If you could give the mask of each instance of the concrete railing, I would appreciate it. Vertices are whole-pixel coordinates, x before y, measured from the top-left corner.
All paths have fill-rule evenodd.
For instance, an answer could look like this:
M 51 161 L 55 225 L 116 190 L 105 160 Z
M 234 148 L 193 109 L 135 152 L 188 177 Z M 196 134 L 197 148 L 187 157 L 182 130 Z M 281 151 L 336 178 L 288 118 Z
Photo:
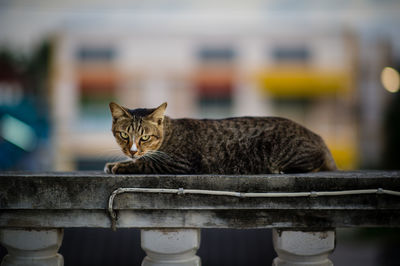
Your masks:
M 13 265 L 63 265 L 63 257 L 57 253 L 62 241 L 63 228 L 77 227 L 141 228 L 141 244 L 147 255 L 141 265 L 200 265 L 201 259 L 195 254 L 200 244 L 200 228 L 273 228 L 273 243 L 278 256 L 272 263 L 276 265 L 333 265 L 328 256 L 334 249 L 336 227 L 400 227 L 400 172 L 360 171 L 356 172 L 326 172 L 307 174 L 239 176 L 193 175 L 182 176 L 162 175 L 108 175 L 98 172 L 52 173 L 29 173 L 7 172 L 0 173 L 0 242 L 8 251 L 8 255 L 3 259 L 2 266 Z

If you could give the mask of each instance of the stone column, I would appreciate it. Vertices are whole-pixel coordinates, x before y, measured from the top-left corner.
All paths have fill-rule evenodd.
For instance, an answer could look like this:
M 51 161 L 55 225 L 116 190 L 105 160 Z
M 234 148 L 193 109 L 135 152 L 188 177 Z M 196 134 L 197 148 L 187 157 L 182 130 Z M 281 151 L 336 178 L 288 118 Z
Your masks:
M 174 266 L 201 266 L 201 259 L 195 255 L 200 245 L 200 229 L 161 229 L 141 230 L 141 231 L 141 246 L 147 255 L 142 262 L 142 266 L 159 266 L 163 265 Z
M 2 260 L 1 266 L 64 266 L 63 256 L 57 252 L 62 243 L 63 233 L 63 229 L 33 230 L 17 229 L 0 229 L 0 243 L 7 249 L 8 253 Z
M 293 231 L 280 231 L 276 229 L 273 229 L 273 242 L 274 248 L 278 255 L 278 257 L 274 259 L 273 266 L 298 266 L 302 265 L 323 266 L 330 266 L 334 264 L 327 258 L 333 251 L 335 247 L 335 231 L 317 231 L 313 232 Z

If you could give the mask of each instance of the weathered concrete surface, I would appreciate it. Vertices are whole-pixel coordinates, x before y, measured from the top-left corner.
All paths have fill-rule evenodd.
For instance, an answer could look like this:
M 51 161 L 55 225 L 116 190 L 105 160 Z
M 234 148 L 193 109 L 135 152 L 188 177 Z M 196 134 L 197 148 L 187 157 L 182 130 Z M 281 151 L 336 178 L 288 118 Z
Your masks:
M 229 176 L 202 175 L 198 176 L 136 175 L 110 175 L 98 172 L 50 173 L 24 173 L 6 172 L 0 173 L 0 227 L 46 227 L 50 228 L 67 227 L 109 227 L 110 223 L 107 211 L 108 198 L 115 189 L 122 187 L 173 188 L 217 190 L 245 192 L 279 192 L 326 191 L 382 188 L 400 191 L 400 172 L 369 171 L 339 172 L 281 175 Z M 136 227 L 147 228 L 151 227 L 214 228 L 232 227 L 237 228 L 295 227 L 302 228 L 322 228 L 361 226 L 369 227 L 380 226 L 394 227 L 400 225 L 400 197 L 385 195 L 361 195 L 307 198 L 237 198 L 224 196 L 159 194 L 122 194 L 115 197 L 114 207 L 118 212 L 118 227 Z

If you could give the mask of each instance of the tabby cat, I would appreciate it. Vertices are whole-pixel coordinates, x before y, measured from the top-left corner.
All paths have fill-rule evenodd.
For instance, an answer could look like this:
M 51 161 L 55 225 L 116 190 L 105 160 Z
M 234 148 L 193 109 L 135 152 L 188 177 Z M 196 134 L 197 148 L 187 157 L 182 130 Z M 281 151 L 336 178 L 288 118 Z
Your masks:
M 336 170 L 336 166 L 330 152 L 321 137 L 302 126 L 285 118 L 273 117 L 240 117 L 214 120 L 208 119 L 199 120 L 195 119 L 173 119 L 164 115 L 168 103 L 164 103 L 153 109 L 129 109 L 114 103 L 109 104 L 112 116 L 112 131 L 115 138 L 125 155 L 129 157 L 128 161 L 123 162 L 107 163 L 105 167 L 105 173 L 122 174 L 254 174 L 311 172 L 327 170 Z

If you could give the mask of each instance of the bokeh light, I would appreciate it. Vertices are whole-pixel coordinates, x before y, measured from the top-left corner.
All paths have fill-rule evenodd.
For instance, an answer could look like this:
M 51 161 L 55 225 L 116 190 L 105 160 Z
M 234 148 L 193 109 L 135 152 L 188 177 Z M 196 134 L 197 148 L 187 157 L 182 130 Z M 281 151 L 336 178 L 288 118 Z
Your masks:
M 395 93 L 399 91 L 400 87 L 400 77 L 399 72 L 395 69 L 391 67 L 386 67 L 382 70 L 381 75 L 381 81 L 383 86 L 388 92 Z

